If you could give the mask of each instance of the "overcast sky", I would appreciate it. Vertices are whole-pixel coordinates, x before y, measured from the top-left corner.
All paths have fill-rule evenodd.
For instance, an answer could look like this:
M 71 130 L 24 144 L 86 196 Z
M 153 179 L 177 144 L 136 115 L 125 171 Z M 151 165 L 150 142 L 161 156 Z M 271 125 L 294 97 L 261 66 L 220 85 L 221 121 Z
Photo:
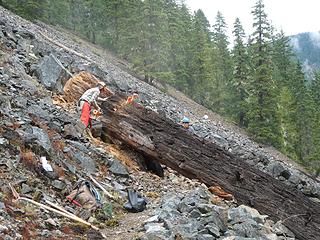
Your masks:
M 271 21 L 273 26 L 275 26 L 277 30 L 283 30 L 286 35 L 292 35 L 304 32 L 316 32 L 320 31 L 320 0 L 264 0 L 265 8 L 269 21 Z M 228 35 L 231 36 L 234 21 L 237 16 L 239 18 L 245 31 L 246 35 L 251 34 L 252 32 L 253 17 L 251 13 L 253 7 L 258 0 L 186 0 L 185 2 L 192 12 L 198 9 L 202 9 L 211 25 L 215 22 L 217 11 L 220 11 L 224 17 L 228 26 Z

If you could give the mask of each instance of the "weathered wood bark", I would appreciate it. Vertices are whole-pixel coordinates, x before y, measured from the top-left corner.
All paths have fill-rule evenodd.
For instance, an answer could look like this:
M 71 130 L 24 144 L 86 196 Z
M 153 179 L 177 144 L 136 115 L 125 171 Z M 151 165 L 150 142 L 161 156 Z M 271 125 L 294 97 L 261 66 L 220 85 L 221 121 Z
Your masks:
M 320 204 L 310 200 L 303 194 L 292 187 L 286 185 L 280 181 L 258 170 L 211 142 L 205 141 L 189 133 L 180 126 L 150 110 L 138 106 L 126 106 L 116 111 L 113 110 L 116 105 L 120 105 L 124 100 L 117 96 L 113 96 L 108 103 L 104 103 L 103 108 L 105 115 L 103 121 L 106 127 L 102 130 L 110 137 L 128 145 L 145 156 L 168 166 L 186 176 L 192 178 L 197 178 L 209 186 L 214 185 L 218 185 L 233 194 L 239 203 L 248 205 L 257 209 L 260 213 L 268 215 L 275 221 L 282 220 L 287 227 L 295 234 L 298 239 L 305 239 L 307 240 L 320 239 Z

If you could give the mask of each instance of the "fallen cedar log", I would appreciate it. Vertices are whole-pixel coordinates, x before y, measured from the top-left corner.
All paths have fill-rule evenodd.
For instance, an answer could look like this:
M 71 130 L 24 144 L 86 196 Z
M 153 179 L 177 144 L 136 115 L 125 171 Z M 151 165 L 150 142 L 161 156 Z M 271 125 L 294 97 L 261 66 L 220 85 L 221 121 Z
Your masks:
M 136 104 L 123 106 L 124 96 L 116 95 L 102 105 L 104 113 L 103 124 L 104 122 L 103 132 L 109 137 L 129 146 L 148 158 L 166 165 L 189 178 L 196 178 L 209 186 L 218 185 L 227 191 L 232 193 L 240 204 L 244 204 L 257 209 L 260 213 L 268 215 L 272 220 L 277 221 L 281 220 L 295 235 L 297 239 L 308 240 L 320 239 L 320 204 L 312 201 L 298 190 L 254 168 L 242 160 L 221 148 L 214 143 L 199 138 L 189 133 L 179 125 L 161 116 L 153 111 Z

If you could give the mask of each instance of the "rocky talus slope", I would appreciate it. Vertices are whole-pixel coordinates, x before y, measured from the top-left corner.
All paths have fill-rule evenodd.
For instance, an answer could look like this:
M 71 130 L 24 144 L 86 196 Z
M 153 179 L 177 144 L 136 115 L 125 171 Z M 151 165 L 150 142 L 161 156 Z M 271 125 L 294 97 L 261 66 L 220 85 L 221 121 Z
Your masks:
M 283 157 L 256 144 L 234 127 L 229 126 L 220 121 L 218 117 L 202 108 L 194 108 L 195 104 L 189 101 L 182 101 L 179 93 L 174 98 L 139 80 L 128 73 L 118 60 L 103 52 L 93 51 L 94 47 L 44 24 L 33 24 L 15 15 L 0 7 L 0 190 L 0 239 L 179 239 L 208 239 L 295 239 L 295 235 L 280 222 L 275 223 L 254 209 L 244 205 L 238 206 L 235 200 L 227 201 L 209 192 L 206 186 L 193 179 L 188 179 L 165 167 L 164 179 L 144 171 L 139 171 L 139 166 L 133 161 L 140 158 L 138 154 L 104 142 L 99 139 L 88 139 L 76 128 L 78 117 L 74 110 L 74 106 L 65 106 L 59 103 L 59 96 L 65 83 L 72 75 L 82 71 L 90 72 L 106 82 L 114 91 L 122 91 L 128 93 L 139 91 L 142 104 L 176 122 L 186 115 L 193 120 L 196 135 L 215 142 L 224 148 L 261 170 L 295 187 L 315 201 L 319 201 L 320 191 L 320 181 L 309 176 L 288 161 L 282 161 Z M 103 208 L 112 206 L 112 217 L 105 211 L 99 210 L 90 212 L 67 202 L 66 197 L 79 179 L 89 179 L 89 173 L 99 180 L 116 198 L 111 200 L 101 192 Z M 99 231 L 87 227 L 23 201 L 15 201 L 8 183 L 21 195 L 43 203 L 47 200 L 54 202 L 98 227 Z M 127 200 L 127 188 L 133 188 L 147 199 L 147 209 L 138 213 L 128 213 L 122 206 Z M 44 171 L 39 161 L 44 155 L 53 167 L 53 172 Z M 207 114 L 209 118 L 204 120 L 203 114 Z

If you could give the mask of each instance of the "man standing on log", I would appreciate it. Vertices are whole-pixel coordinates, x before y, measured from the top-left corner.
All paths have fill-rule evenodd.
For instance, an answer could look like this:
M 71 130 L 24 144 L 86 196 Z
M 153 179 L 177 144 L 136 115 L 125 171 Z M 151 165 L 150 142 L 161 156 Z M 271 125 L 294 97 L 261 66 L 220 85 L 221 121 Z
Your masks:
M 78 102 L 78 108 L 81 113 L 80 121 L 85 125 L 86 129 L 90 123 L 90 119 L 91 107 L 92 106 L 99 112 L 101 112 L 101 108 L 99 106 L 96 101 L 98 100 L 102 101 L 106 101 L 108 99 L 106 98 L 100 98 L 99 96 L 102 92 L 102 94 L 110 92 L 112 92 L 107 88 L 105 83 L 100 81 L 99 83 L 98 81 L 98 86 L 87 90 L 84 93 L 81 97 Z

